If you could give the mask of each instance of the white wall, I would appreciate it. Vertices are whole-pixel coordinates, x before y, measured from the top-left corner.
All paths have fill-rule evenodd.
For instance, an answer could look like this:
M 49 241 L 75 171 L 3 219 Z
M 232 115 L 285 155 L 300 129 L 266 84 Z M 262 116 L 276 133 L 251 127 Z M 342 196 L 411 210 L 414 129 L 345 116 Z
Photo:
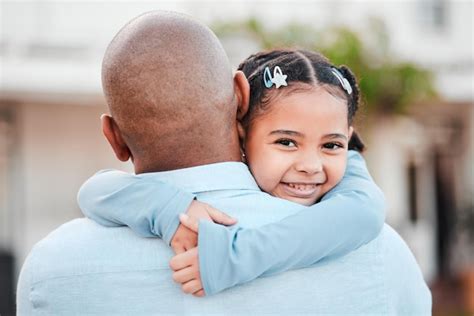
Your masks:
M 173 10 L 189 14 L 209 25 L 216 21 L 240 21 L 255 16 L 270 28 L 281 28 L 291 21 L 320 28 L 336 25 L 345 25 L 365 36 L 370 33 L 372 17 L 385 22 L 390 39 L 389 53 L 394 59 L 414 61 L 432 69 L 437 74 L 436 83 L 442 94 L 451 100 L 474 100 L 473 82 L 474 78 L 473 15 L 473 1 L 462 0 L 439 1 L 435 0 L 373 1 L 359 1 L 335 0 L 331 1 L 247 1 L 218 2 L 214 1 L 139 1 L 127 2 L 105 1 L 72 2 L 68 1 L 3 1 L 1 7 L 0 56 L 3 60 L 0 85 L 5 91 L 84 91 L 100 94 L 100 63 L 105 48 L 116 33 L 126 22 L 144 12 L 157 9 Z M 227 51 L 234 63 L 242 58 L 242 50 L 247 54 L 249 47 L 230 45 Z M 433 23 L 433 7 L 440 3 L 444 6 L 444 24 L 440 27 Z

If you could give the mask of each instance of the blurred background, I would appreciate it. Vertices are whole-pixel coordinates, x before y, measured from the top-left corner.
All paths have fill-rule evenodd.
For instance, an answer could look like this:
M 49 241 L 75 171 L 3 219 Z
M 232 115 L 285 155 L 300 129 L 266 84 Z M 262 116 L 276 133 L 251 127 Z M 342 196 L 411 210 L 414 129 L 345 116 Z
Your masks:
M 144 12 L 157 9 L 173 10 L 189 14 L 212 28 L 220 38 L 234 67 L 250 54 L 262 49 L 295 46 L 321 51 L 335 63 L 349 65 L 359 78 L 365 104 L 356 126 L 369 146 L 366 157 L 372 174 L 385 193 L 388 201 L 387 221 L 403 236 L 414 254 L 433 293 L 433 311 L 435 315 L 472 315 L 474 311 L 474 178 L 473 174 L 474 128 L 474 91 L 473 2 L 468 0 L 316 1 L 148 1 L 144 2 L 82 1 L 0 1 L 0 315 L 13 314 L 17 277 L 24 260 L 33 245 L 64 222 L 82 216 L 76 202 L 76 194 L 81 184 L 96 171 L 103 168 L 118 168 L 131 171 L 131 165 L 118 162 L 101 135 L 99 117 L 106 109 L 100 82 L 101 59 L 107 45 L 122 26 L 132 18 Z

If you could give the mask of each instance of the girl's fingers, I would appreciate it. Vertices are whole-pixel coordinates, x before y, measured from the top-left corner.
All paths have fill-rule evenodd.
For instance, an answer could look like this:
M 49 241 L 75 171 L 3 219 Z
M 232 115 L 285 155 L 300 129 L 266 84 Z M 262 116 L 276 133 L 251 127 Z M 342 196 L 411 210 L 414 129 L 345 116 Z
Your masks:
M 185 249 L 184 245 L 180 244 L 179 245 L 173 246 L 172 247 L 172 248 L 175 253 L 175 254 L 179 254 L 183 253 L 188 249 Z
M 178 283 L 185 283 L 190 281 L 199 277 L 199 276 L 192 267 L 188 267 L 183 269 L 182 269 L 173 273 L 172 276 L 173 280 Z
M 233 225 L 237 223 L 237 219 L 233 218 L 225 213 L 212 207 L 208 206 L 209 207 L 206 207 L 208 213 L 214 222 L 224 225 Z
M 202 285 L 200 281 L 195 279 L 181 285 L 183 286 L 182 287 L 182 291 L 188 294 L 192 294 L 197 292 L 202 289 Z
M 171 259 L 169 264 L 171 269 L 174 271 L 180 270 L 187 267 L 198 263 L 197 261 L 198 256 L 197 254 L 198 248 L 193 248 L 189 250 L 175 256 Z
M 180 221 L 182 225 L 188 228 L 198 234 L 199 222 L 196 218 L 188 216 L 187 214 L 180 214 L 179 217 Z
M 203 289 L 200 290 L 195 293 L 193 293 L 193 296 L 200 297 L 204 297 L 205 295 L 205 293 Z

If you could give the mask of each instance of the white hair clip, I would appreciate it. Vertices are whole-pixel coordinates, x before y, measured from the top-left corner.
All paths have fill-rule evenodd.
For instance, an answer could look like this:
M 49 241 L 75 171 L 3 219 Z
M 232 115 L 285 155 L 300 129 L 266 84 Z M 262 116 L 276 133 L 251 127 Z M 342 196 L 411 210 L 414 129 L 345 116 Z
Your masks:
M 286 83 L 287 75 L 283 75 L 281 68 L 279 66 L 275 66 L 273 73 L 273 77 L 272 77 L 269 66 L 268 68 L 267 66 L 264 71 L 264 77 L 263 75 L 264 83 L 266 88 L 271 88 L 274 83 L 277 89 L 281 86 L 287 86 L 287 81 Z
M 344 90 L 350 95 L 351 93 L 352 95 L 352 88 L 350 84 L 346 78 L 340 73 L 338 69 L 334 68 L 331 68 L 332 73 L 334 74 L 339 81 Z

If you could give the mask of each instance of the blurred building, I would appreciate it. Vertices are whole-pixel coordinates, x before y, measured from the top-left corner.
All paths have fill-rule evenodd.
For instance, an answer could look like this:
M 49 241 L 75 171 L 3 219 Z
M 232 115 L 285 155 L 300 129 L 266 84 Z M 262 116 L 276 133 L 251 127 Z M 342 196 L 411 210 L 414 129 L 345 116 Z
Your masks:
M 473 29 L 473 3 L 469 1 L 417 0 L 379 3 L 358 1 L 233 2 L 228 3 L 191 1 L 165 2 L 56 2 L 39 0 L 27 2 L 0 1 L 1 26 L 0 36 L 0 293 L 13 293 L 20 267 L 31 247 L 49 232 L 70 219 L 81 216 L 75 197 L 79 186 L 98 169 L 111 167 L 131 170 L 131 165 L 117 162 L 100 132 L 99 115 L 106 111 L 100 83 L 101 59 L 107 45 L 119 29 L 132 18 L 146 11 L 157 9 L 173 10 L 190 14 L 209 25 L 217 21 L 236 21 L 255 17 L 270 28 L 296 21 L 321 28 L 333 25 L 344 25 L 356 30 L 363 36 L 368 27 L 367 20 L 374 16 L 384 21 L 390 38 L 390 52 L 400 60 L 410 60 L 430 69 L 436 74 L 436 85 L 442 96 L 440 102 L 417 107 L 410 116 L 381 118 L 369 138 L 368 162 L 375 179 L 385 192 L 388 202 L 387 221 L 399 231 L 414 252 L 428 282 L 433 283 L 439 277 L 473 270 L 472 232 L 473 227 L 460 228 L 457 220 L 463 216 L 472 218 L 474 187 L 473 171 L 474 85 Z M 260 48 L 250 38 L 235 37 L 222 39 L 233 65 Z M 0 312 L 13 309 L 12 295 L 1 295 Z

